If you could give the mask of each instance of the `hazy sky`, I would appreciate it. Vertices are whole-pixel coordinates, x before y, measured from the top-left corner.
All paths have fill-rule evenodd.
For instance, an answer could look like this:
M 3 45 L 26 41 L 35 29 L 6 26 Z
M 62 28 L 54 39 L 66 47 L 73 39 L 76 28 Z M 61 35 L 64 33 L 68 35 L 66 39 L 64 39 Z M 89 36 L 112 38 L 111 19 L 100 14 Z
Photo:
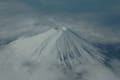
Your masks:
M 117 26 L 119 25 L 120 17 L 120 1 L 118 0 L 23 0 L 21 1 L 29 5 L 34 9 L 41 12 L 41 11 L 45 13 L 46 14 L 51 14 L 49 13 L 54 14 L 63 14 L 70 15 L 75 16 L 73 15 L 89 14 L 93 14 L 93 16 L 97 16 L 100 18 L 98 18 L 102 24 L 112 26 Z
M 120 7 L 120 1 L 118 0 L 9 0 L 0 0 L 0 18 L 1 16 L 0 23 L 0 32 L 1 38 L 6 38 L 5 36 L 9 37 L 14 35 L 15 36 L 16 34 L 13 34 L 17 32 L 17 34 L 23 32 L 22 33 L 22 34 L 25 33 L 30 30 L 30 32 L 29 34 L 33 32 L 39 32 L 40 29 L 39 28 L 43 26 L 58 26 L 58 22 L 61 26 L 61 24 L 65 26 L 65 24 L 66 24 L 75 28 L 73 29 L 81 28 L 79 29 L 81 32 L 85 32 L 86 35 L 90 34 L 93 36 L 103 38 L 101 39 L 105 38 L 109 40 L 111 40 L 114 42 L 119 41 L 120 31 Z M 15 32 L 14 32 L 11 30 L 15 30 Z M 8 35 L 5 34 L 10 34 Z

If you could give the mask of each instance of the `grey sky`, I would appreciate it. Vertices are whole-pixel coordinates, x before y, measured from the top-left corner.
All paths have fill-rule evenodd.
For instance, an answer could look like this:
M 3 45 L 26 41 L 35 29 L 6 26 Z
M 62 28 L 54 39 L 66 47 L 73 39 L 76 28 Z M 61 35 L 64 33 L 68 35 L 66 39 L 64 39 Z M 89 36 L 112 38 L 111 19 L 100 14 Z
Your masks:
M 33 9 L 34 9 L 39 12 L 43 12 L 45 14 L 62 14 L 66 16 L 70 15 L 71 16 L 79 15 L 84 14 L 88 15 L 90 14 L 95 15 L 92 17 L 97 16 L 96 20 L 100 20 L 98 21 L 101 22 L 102 25 L 115 27 L 116 25 L 116 27 L 120 26 L 120 1 L 118 0 L 24 0 L 21 2 L 23 2 L 33 7 Z M 91 19 L 92 21 L 92 18 Z
M 27 31 L 31 32 L 29 33 L 36 32 L 34 33 L 39 32 L 40 28 L 44 25 L 45 26 L 58 26 L 58 24 L 65 25 L 65 24 L 69 24 L 70 27 L 71 25 L 74 29 L 77 28 L 75 29 L 81 28 L 79 29 L 81 33 L 85 32 L 83 33 L 89 36 L 86 37 L 92 37 L 87 34 L 90 34 L 96 37 L 100 37 L 111 40 L 114 39 L 118 41 L 120 40 L 115 38 L 118 38 L 120 35 L 120 13 L 120 1 L 118 0 L 0 0 L 0 18 L 1 16 L 0 23 L 0 38 L 5 37 L 5 38 L 9 36 L 17 35 L 13 33 L 22 33 L 22 34 Z M 105 37 L 106 35 L 107 37 L 107 38 Z M 95 38 L 90 38 L 93 39 Z M 102 37 L 101 35 L 102 33 Z

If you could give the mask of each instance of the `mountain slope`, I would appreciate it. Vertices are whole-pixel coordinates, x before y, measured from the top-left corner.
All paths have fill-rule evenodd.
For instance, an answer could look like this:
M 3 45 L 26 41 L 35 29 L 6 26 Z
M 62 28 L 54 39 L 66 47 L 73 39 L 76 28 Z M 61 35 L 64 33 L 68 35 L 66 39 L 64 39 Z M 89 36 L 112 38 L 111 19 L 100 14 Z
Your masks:
M 10 74 L 12 73 L 8 73 L 7 74 L 6 68 L 10 72 L 17 75 L 18 76 L 24 76 L 25 78 L 21 80 L 119 80 L 115 73 L 107 67 L 105 66 L 104 61 L 106 57 L 104 54 L 101 54 L 100 50 L 87 40 L 83 38 L 74 31 L 69 28 L 61 27 L 63 28 L 54 28 L 43 33 L 30 37 L 25 38 L 23 37 L 16 40 L 7 45 L 2 51 L 0 55 L 6 58 L 2 58 L 0 59 L 4 61 L 1 61 L 3 70 L 4 73 L 0 75 L 5 75 L 5 72 L 7 76 L 10 75 L 10 76 L 10 79 L 8 80 L 17 80 Z M 4 66 L 8 66 L 9 67 L 4 67 Z M 2 80 L 6 80 L 5 78 Z

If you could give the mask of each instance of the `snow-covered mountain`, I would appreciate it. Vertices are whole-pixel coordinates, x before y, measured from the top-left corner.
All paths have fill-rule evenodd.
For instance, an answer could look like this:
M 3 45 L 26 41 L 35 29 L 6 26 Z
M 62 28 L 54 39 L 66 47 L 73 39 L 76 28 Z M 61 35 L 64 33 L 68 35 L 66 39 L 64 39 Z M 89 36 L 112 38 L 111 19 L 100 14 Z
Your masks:
M 81 35 L 79 35 L 73 30 L 69 28 L 63 27 L 61 28 L 53 28 L 43 33 L 30 37 L 22 37 L 12 42 L 1 49 L 0 60 L 0 64 L 1 62 L 0 70 L 4 73 L 0 73 L 0 78 L 1 76 L 3 80 L 119 80 L 119 78 L 114 71 L 109 68 L 105 65 L 105 60 L 107 57 L 107 56 L 101 53 L 100 49 L 87 40 L 81 37 Z

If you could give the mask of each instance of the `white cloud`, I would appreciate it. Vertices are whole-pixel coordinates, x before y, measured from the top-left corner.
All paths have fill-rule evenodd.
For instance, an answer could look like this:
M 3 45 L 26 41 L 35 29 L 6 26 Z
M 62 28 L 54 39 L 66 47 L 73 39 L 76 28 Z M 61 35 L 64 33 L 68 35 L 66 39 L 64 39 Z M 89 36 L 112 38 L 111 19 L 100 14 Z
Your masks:
M 114 59 L 113 61 L 112 59 L 111 65 L 113 69 L 113 70 L 116 74 L 116 75 L 120 76 L 120 68 L 119 70 L 120 66 L 120 60 Z

